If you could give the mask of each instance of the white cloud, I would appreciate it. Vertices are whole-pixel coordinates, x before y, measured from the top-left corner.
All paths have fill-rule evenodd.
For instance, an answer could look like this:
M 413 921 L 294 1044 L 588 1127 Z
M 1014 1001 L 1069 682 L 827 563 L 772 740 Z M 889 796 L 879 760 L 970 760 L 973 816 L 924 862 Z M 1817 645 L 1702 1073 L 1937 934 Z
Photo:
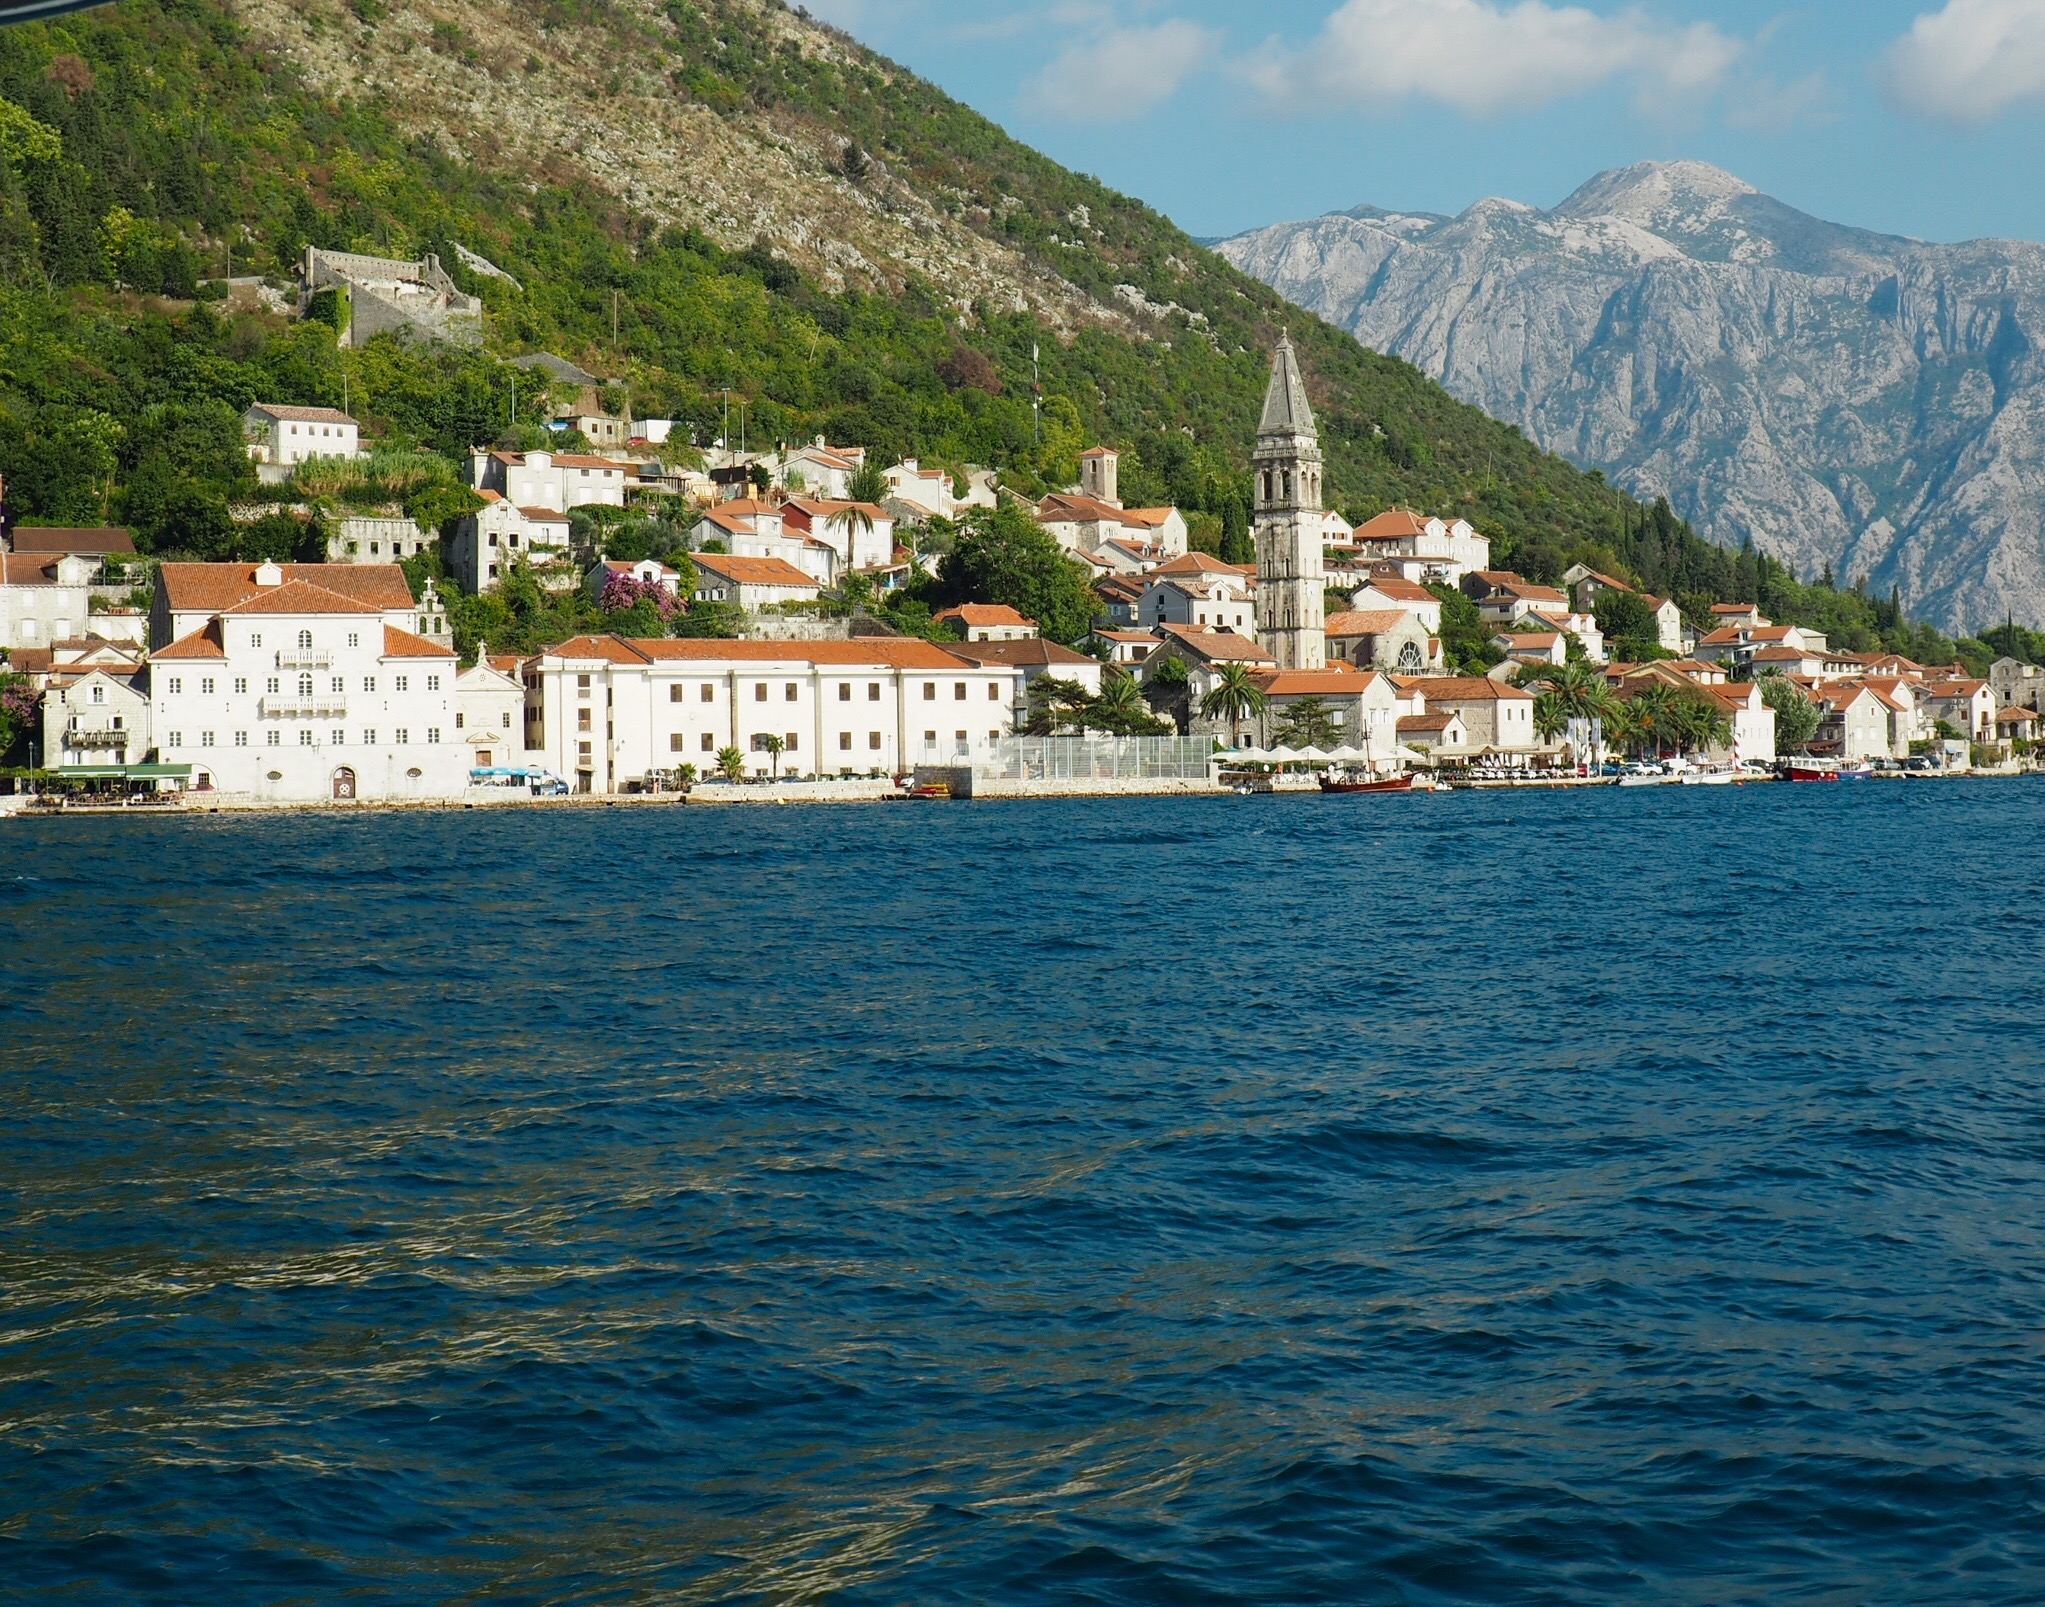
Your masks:
M 1918 15 L 1909 32 L 1891 48 L 1884 66 L 1890 97 L 1907 110 L 1944 121 L 1978 124 L 2026 101 L 2045 101 L 2045 4 L 2039 0 L 1949 0 L 1942 10 Z
M 1170 19 L 1153 25 L 1090 30 L 1074 41 L 1027 85 L 1027 94 L 1036 105 L 1054 114 L 1077 121 L 1110 122 L 1139 118 L 1172 97 L 1190 75 L 1211 56 L 1218 37 L 1208 29 L 1184 19 Z
M 1307 103 L 1315 110 L 1368 111 L 1371 103 L 1428 97 L 1475 117 L 1534 110 L 1622 78 L 1637 83 L 1645 95 L 1695 97 L 1715 89 L 1743 53 L 1745 46 L 1710 24 L 1674 25 L 1634 8 L 1614 15 L 1531 0 L 1508 5 L 1485 0 L 1347 0 L 1329 19 L 1316 43 L 1304 52 L 1267 51 L 1251 74 L 1273 102 Z

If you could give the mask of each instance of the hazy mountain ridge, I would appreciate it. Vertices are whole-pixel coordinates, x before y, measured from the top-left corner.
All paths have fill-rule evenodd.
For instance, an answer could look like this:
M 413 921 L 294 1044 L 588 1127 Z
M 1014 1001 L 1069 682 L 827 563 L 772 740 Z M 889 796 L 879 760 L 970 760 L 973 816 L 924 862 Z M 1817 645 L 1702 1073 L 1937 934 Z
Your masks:
M 1294 300 L 1441 380 L 1455 394 L 1523 427 L 1539 444 L 1608 471 L 1635 492 L 1664 494 L 1707 535 L 1730 545 L 1746 537 L 1813 576 L 1826 564 L 1883 592 L 1895 584 L 1912 610 L 1954 627 L 2045 615 L 2045 376 L 2034 333 L 2045 326 L 2045 246 L 1999 240 L 1937 245 L 1832 224 L 1799 212 L 1712 167 L 1648 164 L 1599 175 L 1551 212 L 1489 199 L 1452 218 L 1366 208 L 1256 231 L 1221 243 L 1221 254 Z

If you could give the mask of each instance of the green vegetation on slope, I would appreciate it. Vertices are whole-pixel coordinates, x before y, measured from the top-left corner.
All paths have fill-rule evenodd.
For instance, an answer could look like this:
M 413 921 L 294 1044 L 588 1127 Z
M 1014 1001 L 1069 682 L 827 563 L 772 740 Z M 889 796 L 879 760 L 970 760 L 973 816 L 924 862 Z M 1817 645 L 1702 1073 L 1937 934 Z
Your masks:
M 1179 503 L 1208 536 L 1241 539 L 1247 452 L 1278 327 L 1291 325 L 1320 412 L 1332 500 L 1356 517 L 1395 503 L 1463 516 L 1495 539 L 1495 561 L 1548 581 L 1581 556 L 1691 597 L 1759 595 L 1780 618 L 1838 625 L 1839 639 L 1950 657 L 1866 598 L 1793 584 L 1765 563 L 1722 552 L 1450 397 L 1406 364 L 1369 352 L 1226 265 L 1145 206 L 1051 163 L 931 86 L 854 47 L 842 61 L 773 41 L 772 19 L 733 0 L 674 0 L 654 19 L 588 1 L 554 0 L 542 12 L 615 25 L 621 46 L 663 58 L 676 90 L 735 118 L 810 123 L 844 142 L 848 174 L 881 163 L 948 211 L 1136 320 L 1140 332 L 1096 326 L 1061 341 L 1032 317 L 981 305 L 964 321 L 916 282 L 898 296 L 825 292 L 763 242 L 734 252 L 689 229 L 660 230 L 592 190 L 474 166 L 398 135 L 376 106 L 323 100 L 251 44 L 222 0 L 130 0 L 120 7 L 0 33 L 0 454 L 17 514 L 33 520 L 125 519 L 148 549 L 226 556 L 255 539 L 226 510 L 254 490 L 234 415 L 254 399 L 348 406 L 391 442 L 456 457 L 531 413 L 535 378 L 496 359 L 543 346 L 615 377 L 614 405 L 678 419 L 702 441 L 719 431 L 730 391 L 754 443 L 817 435 L 943 464 L 994 463 L 1024 490 L 1069 483 L 1079 450 L 1096 438 L 1123 447 L 1126 500 Z M 306 243 L 400 255 L 430 250 L 487 305 L 491 353 L 420 352 L 387 340 L 342 353 L 328 324 L 223 309 L 203 278 L 230 270 L 284 279 Z M 494 259 L 523 284 L 471 276 L 455 263 L 456 240 Z M 1046 398 L 1040 430 L 1031 407 L 1031 350 L 1041 348 Z

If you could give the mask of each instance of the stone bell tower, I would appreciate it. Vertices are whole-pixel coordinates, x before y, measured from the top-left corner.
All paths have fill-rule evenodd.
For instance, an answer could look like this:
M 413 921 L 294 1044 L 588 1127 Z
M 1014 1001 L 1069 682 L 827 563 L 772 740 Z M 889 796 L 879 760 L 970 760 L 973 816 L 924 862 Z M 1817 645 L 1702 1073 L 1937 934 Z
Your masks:
M 1275 658 L 1280 669 L 1323 669 L 1326 664 L 1323 533 L 1320 519 L 1323 463 L 1316 426 L 1288 334 L 1278 344 L 1253 459 L 1254 493 L 1254 537 L 1258 579 L 1256 613 L 1259 644 Z

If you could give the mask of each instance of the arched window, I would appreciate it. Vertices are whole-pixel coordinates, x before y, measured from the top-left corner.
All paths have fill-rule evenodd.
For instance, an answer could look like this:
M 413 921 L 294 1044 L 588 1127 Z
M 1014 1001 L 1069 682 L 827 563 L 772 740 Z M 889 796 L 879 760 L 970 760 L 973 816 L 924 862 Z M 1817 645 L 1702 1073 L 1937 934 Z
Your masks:
M 1401 671 L 1414 672 L 1422 670 L 1425 666 L 1423 654 L 1418 644 L 1409 640 L 1402 646 L 1398 656 L 1398 665 Z
M 1264 501 L 1268 503 L 1273 500 L 1273 476 L 1271 470 L 1265 469 L 1262 475 L 1262 492 Z
M 301 674 L 298 679 L 298 693 L 301 698 L 311 698 L 314 694 L 314 684 L 313 677 L 309 674 Z
M 313 636 L 311 630 L 301 630 L 298 635 L 298 647 L 302 650 L 310 650 L 313 645 Z

